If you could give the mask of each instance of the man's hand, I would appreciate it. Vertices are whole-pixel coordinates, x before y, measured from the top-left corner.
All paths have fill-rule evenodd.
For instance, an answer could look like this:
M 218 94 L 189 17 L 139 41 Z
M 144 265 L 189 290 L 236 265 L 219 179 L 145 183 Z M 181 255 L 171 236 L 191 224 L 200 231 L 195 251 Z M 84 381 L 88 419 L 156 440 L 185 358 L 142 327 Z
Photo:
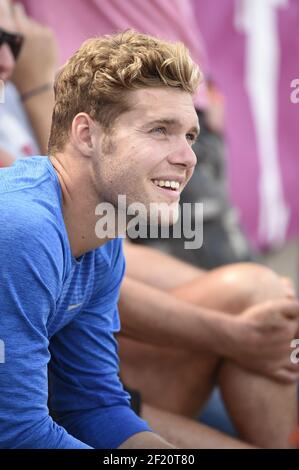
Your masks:
M 280 277 L 281 282 L 284 290 L 285 297 L 291 299 L 295 299 L 296 297 L 296 293 L 294 284 L 292 280 L 288 277 Z
M 284 299 L 264 302 L 249 308 L 240 315 L 234 318 L 234 325 L 232 329 L 230 338 L 231 342 L 231 349 L 228 355 L 236 362 L 243 367 L 278 380 L 286 382 L 292 382 L 299 379 L 299 365 L 292 364 L 290 357 L 292 351 L 290 344 L 293 339 L 299 337 L 299 302 L 294 300 L 288 300 Z

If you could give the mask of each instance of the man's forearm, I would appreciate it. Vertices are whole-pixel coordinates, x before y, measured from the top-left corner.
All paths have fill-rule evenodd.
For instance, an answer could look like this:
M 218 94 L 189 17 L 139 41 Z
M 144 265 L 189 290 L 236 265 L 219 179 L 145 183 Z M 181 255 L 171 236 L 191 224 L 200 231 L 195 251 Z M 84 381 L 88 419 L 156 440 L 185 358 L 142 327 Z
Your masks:
M 228 314 L 199 307 L 178 299 L 172 295 L 126 277 L 122 286 L 119 305 L 122 322 L 122 333 L 127 336 L 140 341 L 161 346 L 185 348 L 197 352 L 209 352 L 217 354 L 222 354 L 229 349 L 230 336 L 233 320 Z
M 151 247 L 142 245 L 136 245 L 129 242 L 124 242 L 124 249 L 126 260 L 126 273 L 131 279 L 135 279 L 146 284 L 157 288 L 160 290 L 168 290 L 177 288 L 185 284 L 195 280 L 205 274 L 203 270 L 182 261 L 176 258 Z

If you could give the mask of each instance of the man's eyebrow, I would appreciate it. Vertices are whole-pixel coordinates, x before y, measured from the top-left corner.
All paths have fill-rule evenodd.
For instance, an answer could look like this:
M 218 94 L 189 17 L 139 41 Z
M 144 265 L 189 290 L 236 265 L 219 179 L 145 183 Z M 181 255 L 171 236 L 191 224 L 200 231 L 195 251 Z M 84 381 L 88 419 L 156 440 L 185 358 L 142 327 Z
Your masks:
M 179 120 L 175 119 L 163 118 L 159 118 L 145 124 L 144 127 L 150 127 L 154 125 L 162 125 L 160 124 L 169 125 L 178 125 L 182 128 L 182 124 Z M 192 132 L 198 137 L 200 130 L 199 126 L 193 126 L 190 130 L 189 132 Z

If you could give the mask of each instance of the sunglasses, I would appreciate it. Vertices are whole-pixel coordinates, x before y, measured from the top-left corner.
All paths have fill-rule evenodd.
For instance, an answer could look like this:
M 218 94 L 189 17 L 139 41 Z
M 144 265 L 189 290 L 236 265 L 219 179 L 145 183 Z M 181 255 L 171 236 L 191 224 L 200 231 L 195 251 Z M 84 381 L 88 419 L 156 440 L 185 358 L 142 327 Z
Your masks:
M 23 35 L 15 33 L 10 33 L 0 28 L 0 47 L 5 43 L 9 46 L 15 60 L 16 60 L 21 50 L 24 38 Z

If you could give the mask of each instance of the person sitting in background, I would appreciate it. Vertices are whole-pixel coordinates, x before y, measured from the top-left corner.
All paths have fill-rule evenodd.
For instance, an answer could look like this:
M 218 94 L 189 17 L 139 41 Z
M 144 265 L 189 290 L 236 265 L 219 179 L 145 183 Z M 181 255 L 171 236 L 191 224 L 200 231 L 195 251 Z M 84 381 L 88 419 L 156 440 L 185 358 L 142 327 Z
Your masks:
M 54 101 L 53 87 L 55 74 L 57 69 L 57 44 L 52 31 L 48 28 L 41 25 L 27 16 L 24 11 L 22 5 L 7 2 L 16 35 L 11 34 L 11 38 L 23 38 L 18 55 L 10 56 L 9 51 L 2 52 L 2 75 L 5 82 L 4 93 L 4 102 L 0 106 L 0 166 L 9 166 L 18 158 L 30 156 L 42 153 L 46 153 L 49 136 L 51 117 Z

